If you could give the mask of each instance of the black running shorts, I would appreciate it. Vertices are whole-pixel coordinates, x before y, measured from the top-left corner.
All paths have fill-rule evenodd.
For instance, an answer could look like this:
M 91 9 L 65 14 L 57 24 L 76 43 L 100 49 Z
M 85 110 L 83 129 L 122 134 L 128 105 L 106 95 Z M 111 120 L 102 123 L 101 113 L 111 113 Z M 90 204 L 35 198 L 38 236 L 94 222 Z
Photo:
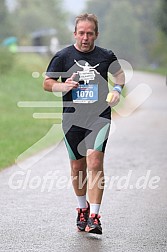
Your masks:
M 64 138 L 66 146 L 68 151 L 69 157 L 72 160 L 77 160 L 82 158 L 86 156 L 88 148 L 89 149 L 97 150 L 105 153 L 105 149 L 108 138 L 110 127 L 110 123 L 108 122 L 99 122 L 97 121 L 92 124 L 89 128 L 89 129 L 84 128 L 74 125 L 66 132 L 64 132 Z

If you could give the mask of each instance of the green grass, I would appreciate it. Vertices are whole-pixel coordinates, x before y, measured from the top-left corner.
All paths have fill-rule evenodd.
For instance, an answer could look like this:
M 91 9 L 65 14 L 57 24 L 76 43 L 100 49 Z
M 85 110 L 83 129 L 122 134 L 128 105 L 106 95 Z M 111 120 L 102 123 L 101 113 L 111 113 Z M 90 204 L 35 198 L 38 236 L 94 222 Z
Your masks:
M 7 167 L 13 164 L 19 155 L 23 153 L 22 158 L 26 158 L 27 156 L 31 155 L 40 150 L 47 147 L 62 138 L 62 132 L 57 123 L 60 123 L 60 120 L 54 119 L 33 119 L 33 113 L 39 113 L 41 112 L 52 113 L 56 112 L 56 108 L 22 108 L 17 106 L 18 101 L 55 101 L 57 97 L 50 93 L 44 91 L 42 86 L 43 80 L 42 74 L 45 70 L 49 60 L 40 56 L 30 54 L 28 55 L 17 55 L 16 62 L 17 62 L 13 70 L 6 74 L 1 75 L 0 80 L 0 112 L 1 116 L 0 123 L 0 169 Z M 55 123 L 56 125 L 55 130 L 50 133 L 47 138 L 40 143 L 39 142 L 50 130 Z M 40 78 L 32 78 L 32 72 L 40 72 Z M 37 143 L 35 148 L 30 148 L 30 147 Z M 31 151 L 24 153 L 29 147 Z
M 160 68 L 151 69 L 153 68 L 139 69 L 139 70 L 144 72 L 148 72 L 157 74 L 164 75 L 166 76 L 167 74 L 167 68 L 163 67 L 158 67 Z

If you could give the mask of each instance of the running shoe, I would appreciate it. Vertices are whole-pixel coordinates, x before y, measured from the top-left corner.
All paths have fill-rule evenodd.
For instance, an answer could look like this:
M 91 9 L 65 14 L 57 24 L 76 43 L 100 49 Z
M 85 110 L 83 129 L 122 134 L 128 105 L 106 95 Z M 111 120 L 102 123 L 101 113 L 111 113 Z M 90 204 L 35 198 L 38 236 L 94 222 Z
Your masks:
M 87 203 L 87 208 L 79 208 L 75 209 L 78 211 L 77 221 L 76 219 L 78 231 L 85 231 L 85 229 L 87 225 L 87 221 L 89 217 L 90 211 L 90 206 L 88 200 Z
M 87 223 L 87 225 L 85 229 L 85 231 L 89 232 L 90 233 L 98 234 L 102 234 L 102 230 L 101 223 L 99 219 L 100 219 L 100 215 L 96 214 L 91 214 L 91 216 L 89 216 Z

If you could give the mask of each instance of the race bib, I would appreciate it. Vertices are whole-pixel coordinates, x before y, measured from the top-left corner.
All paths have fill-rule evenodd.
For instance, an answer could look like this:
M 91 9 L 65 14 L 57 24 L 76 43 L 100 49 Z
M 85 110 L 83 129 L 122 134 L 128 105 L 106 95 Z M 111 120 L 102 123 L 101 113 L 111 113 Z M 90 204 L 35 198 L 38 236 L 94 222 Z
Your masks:
M 82 84 L 84 85 L 79 85 L 79 86 L 77 89 L 73 89 L 72 92 L 72 98 L 74 103 L 93 103 L 97 101 L 98 101 L 98 85 L 96 84 L 86 84 L 88 85 Z

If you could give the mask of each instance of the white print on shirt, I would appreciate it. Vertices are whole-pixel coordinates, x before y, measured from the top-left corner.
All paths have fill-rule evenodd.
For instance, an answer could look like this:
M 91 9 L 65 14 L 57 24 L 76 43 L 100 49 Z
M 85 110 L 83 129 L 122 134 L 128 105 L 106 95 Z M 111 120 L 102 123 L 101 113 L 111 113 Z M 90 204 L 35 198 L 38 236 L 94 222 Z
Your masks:
M 79 75 L 79 81 L 82 80 L 84 80 L 84 84 L 85 84 L 89 83 L 90 80 L 95 80 L 95 73 L 98 74 L 100 74 L 95 68 L 100 65 L 98 64 L 94 66 L 89 65 L 89 63 L 87 62 L 85 62 L 85 65 L 81 65 L 80 63 L 75 60 L 74 61 L 79 67 L 83 68 L 83 71 L 77 71 L 77 72 Z

